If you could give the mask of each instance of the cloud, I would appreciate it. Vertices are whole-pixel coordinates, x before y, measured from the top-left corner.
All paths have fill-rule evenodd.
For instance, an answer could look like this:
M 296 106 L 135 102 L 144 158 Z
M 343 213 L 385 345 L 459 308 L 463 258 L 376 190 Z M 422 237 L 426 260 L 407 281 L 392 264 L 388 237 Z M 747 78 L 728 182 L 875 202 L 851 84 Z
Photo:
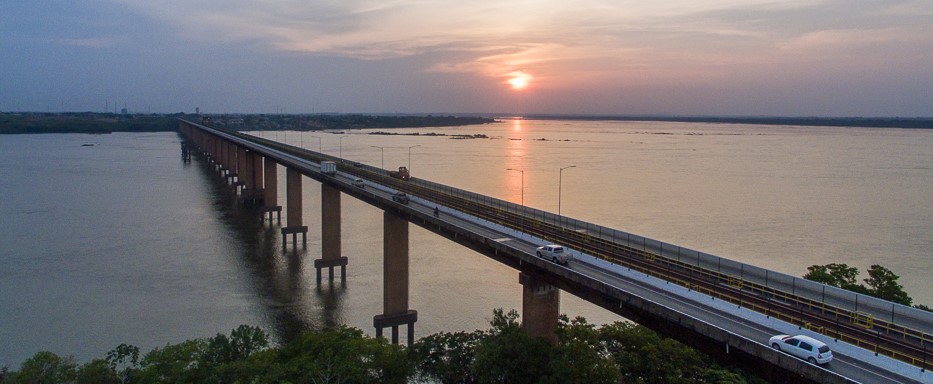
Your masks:
M 572 2 L 549 0 L 477 0 L 469 1 L 391 0 L 372 1 L 303 0 L 253 1 L 171 0 L 113 0 L 174 27 L 183 39 L 231 44 L 251 44 L 271 50 L 370 60 L 385 60 L 419 55 L 432 57 L 434 61 L 414 70 L 441 73 L 468 73 L 503 80 L 517 70 L 534 76 L 538 87 L 580 87 L 613 82 L 646 84 L 709 83 L 755 68 L 770 71 L 778 67 L 790 76 L 815 62 L 827 62 L 843 58 L 874 63 L 902 55 L 917 56 L 915 46 L 931 46 L 929 15 L 933 14 L 933 5 L 922 1 L 869 1 L 856 3 L 846 0 L 805 1 L 801 0 L 727 0 L 689 1 L 583 0 Z

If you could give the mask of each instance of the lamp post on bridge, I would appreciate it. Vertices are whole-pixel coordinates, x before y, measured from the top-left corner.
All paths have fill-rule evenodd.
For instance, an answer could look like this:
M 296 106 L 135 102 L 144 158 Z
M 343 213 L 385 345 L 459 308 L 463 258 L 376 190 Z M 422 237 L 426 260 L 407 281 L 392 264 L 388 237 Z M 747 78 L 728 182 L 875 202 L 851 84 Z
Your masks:
M 577 166 L 573 165 L 563 167 L 559 169 L 559 187 L 558 208 L 558 216 L 562 215 L 561 214 L 561 201 L 562 179 L 562 171 L 569 168 L 574 168 Z
M 381 165 L 381 169 L 385 170 L 384 165 L 384 147 L 380 146 L 370 146 L 374 148 L 378 148 L 381 150 L 382 158 Z
M 342 163 L 343 158 L 342 157 L 342 139 L 346 137 L 346 136 L 341 135 L 340 137 L 339 135 L 339 153 L 338 157 L 340 157 Z
M 408 149 L 408 167 L 410 173 L 411 171 L 411 149 L 415 147 L 419 147 L 422 145 L 415 145 L 413 146 L 409 146 Z
M 509 168 L 505 170 L 513 171 L 517 171 L 521 173 L 521 205 L 522 209 L 521 211 L 520 226 L 520 230 L 524 233 L 524 219 L 525 215 L 524 194 L 524 171 L 520 169 L 515 169 Z

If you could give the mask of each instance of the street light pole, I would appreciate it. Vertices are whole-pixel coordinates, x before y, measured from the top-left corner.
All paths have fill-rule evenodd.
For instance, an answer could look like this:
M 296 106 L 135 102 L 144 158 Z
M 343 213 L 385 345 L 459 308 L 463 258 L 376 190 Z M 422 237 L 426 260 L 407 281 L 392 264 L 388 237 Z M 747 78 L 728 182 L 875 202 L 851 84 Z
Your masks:
M 346 136 L 339 136 L 339 155 L 338 155 L 341 159 L 341 163 L 343 159 L 342 156 L 342 139 Z
M 573 165 L 572 165 L 570 166 L 563 167 L 559 169 L 559 188 L 558 209 L 558 216 L 560 216 L 561 208 L 561 201 L 562 179 L 562 171 L 565 169 L 571 168 L 575 168 L 577 166 Z
M 521 174 L 521 205 L 522 209 L 521 211 L 520 226 L 520 230 L 524 233 L 524 219 L 525 215 L 524 194 L 524 171 L 519 169 L 514 169 L 510 168 L 506 170 L 519 171 Z
M 378 146 L 371 146 L 371 147 L 380 149 L 382 154 L 381 169 L 385 170 L 384 165 L 384 147 Z
M 419 147 L 422 145 L 415 145 L 413 146 L 409 146 L 408 149 L 408 167 L 410 173 L 411 171 L 411 149 L 415 147 Z

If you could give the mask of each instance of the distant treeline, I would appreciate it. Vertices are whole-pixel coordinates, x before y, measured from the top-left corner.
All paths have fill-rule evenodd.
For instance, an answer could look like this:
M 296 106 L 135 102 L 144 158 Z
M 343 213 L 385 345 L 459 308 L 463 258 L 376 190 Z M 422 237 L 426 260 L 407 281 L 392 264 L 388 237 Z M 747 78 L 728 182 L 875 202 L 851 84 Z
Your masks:
M 157 132 L 177 130 L 178 124 L 174 115 L 132 115 L 97 113 L 0 113 L 0 134 L 62 133 L 80 133 L 103 134 L 115 132 Z
M 806 126 L 887 128 L 933 129 L 933 118 L 927 117 L 910 118 L 892 117 L 887 118 L 859 117 L 789 117 L 749 116 L 745 117 L 715 116 L 670 116 L 648 115 L 630 115 L 618 116 L 602 115 L 598 116 L 588 115 L 524 115 L 525 119 L 568 120 L 577 120 L 652 121 L 705 123 L 744 124 Z
M 117 132 L 160 132 L 177 130 L 177 118 L 182 118 L 210 126 L 235 130 L 329 130 L 375 128 L 404 128 L 456 126 L 495 123 L 495 119 L 479 117 L 392 115 L 394 116 L 358 115 L 266 115 L 262 114 L 250 115 L 215 115 L 155 114 L 119 114 L 86 112 L 84 113 L 0 113 L 0 134 L 55 133 L 90 133 L 99 134 Z
M 389 116 L 354 114 L 285 115 L 209 115 L 199 118 L 202 123 L 209 126 L 234 130 L 297 130 L 301 131 L 318 130 L 362 129 L 369 128 L 403 128 L 442 127 L 472 125 L 494 123 L 495 119 L 483 117 L 476 117 L 420 115 L 393 115 Z

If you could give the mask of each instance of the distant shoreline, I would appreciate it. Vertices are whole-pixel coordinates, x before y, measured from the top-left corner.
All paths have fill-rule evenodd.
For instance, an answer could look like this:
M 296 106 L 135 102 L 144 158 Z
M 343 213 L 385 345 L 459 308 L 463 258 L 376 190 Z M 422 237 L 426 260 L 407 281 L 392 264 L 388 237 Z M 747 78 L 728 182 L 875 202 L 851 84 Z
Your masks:
M 0 134 L 80 133 L 89 134 L 104 134 L 116 132 L 167 132 L 176 131 L 178 126 L 177 118 L 182 118 L 209 126 L 240 131 L 253 130 L 275 131 L 290 130 L 310 131 L 384 128 L 388 129 L 399 128 L 444 127 L 485 124 L 497 122 L 494 118 L 470 116 L 398 115 L 387 116 L 377 115 L 347 114 L 298 115 L 232 114 L 221 115 L 149 114 L 73 113 L 16 113 L 6 112 L 0 114 Z
M 87 134 L 106 134 L 116 132 L 169 132 L 177 130 L 177 118 L 193 119 L 209 126 L 241 131 L 248 130 L 274 131 L 281 130 L 309 131 L 382 128 L 386 129 L 405 128 L 447 127 L 496 123 L 502 119 L 517 118 L 543 120 L 622 121 L 705 123 L 829 127 L 893 128 L 906 129 L 933 129 L 933 117 L 913 118 L 887 117 L 870 118 L 854 117 L 764 117 L 628 115 L 561 115 L 535 114 L 513 117 L 498 114 L 482 115 L 477 114 L 451 115 L 384 115 L 350 114 L 290 115 L 242 114 L 204 115 L 164 114 L 63 113 L 1 112 L 0 117 L 0 134 L 82 133 Z
M 637 115 L 559 115 L 531 114 L 521 117 L 525 119 L 540 120 L 572 120 L 595 121 L 643 121 L 732 124 L 769 125 L 833 127 L 882 128 L 919 129 L 933 129 L 933 117 L 904 118 L 900 117 L 791 117 L 751 116 L 683 116 Z

